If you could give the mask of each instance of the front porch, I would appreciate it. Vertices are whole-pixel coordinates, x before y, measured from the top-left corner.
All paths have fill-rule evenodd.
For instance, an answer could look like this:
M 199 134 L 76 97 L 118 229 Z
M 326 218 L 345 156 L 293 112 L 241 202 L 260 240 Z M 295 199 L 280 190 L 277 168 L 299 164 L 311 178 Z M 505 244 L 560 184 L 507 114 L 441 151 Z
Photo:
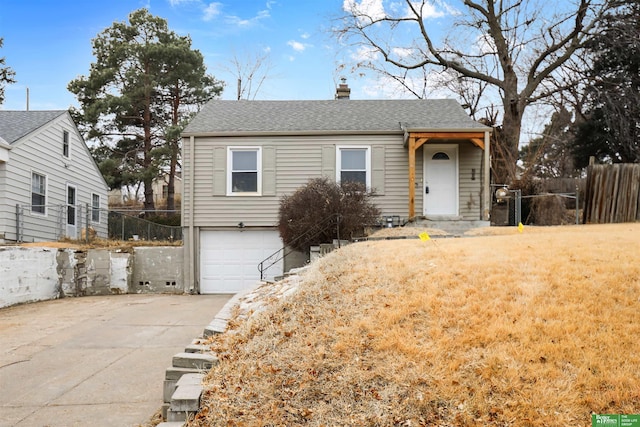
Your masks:
M 491 198 L 490 191 L 490 168 L 489 145 L 491 128 L 479 129 L 440 130 L 436 132 L 417 129 L 405 129 L 405 146 L 408 152 L 408 221 L 429 221 L 442 229 L 447 228 L 458 234 L 462 230 L 477 227 L 476 223 L 484 226 L 489 220 Z M 480 161 L 469 166 L 467 157 L 458 152 L 464 144 L 481 151 L 481 155 L 472 155 Z M 469 209 L 463 210 L 463 204 L 475 204 L 475 214 L 470 214 Z M 425 158 L 416 160 L 416 153 L 421 149 Z M 419 161 L 424 165 L 419 168 L 415 167 Z M 422 206 L 416 208 L 417 200 Z M 421 193 L 415 194 L 418 187 Z M 427 165 L 431 160 L 434 165 Z M 452 166 L 441 167 L 447 164 Z

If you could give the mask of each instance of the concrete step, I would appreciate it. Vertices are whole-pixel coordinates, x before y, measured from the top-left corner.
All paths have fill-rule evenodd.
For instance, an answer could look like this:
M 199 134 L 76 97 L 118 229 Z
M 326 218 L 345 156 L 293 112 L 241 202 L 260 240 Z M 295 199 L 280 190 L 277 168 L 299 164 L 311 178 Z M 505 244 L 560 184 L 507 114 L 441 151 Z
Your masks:
M 173 366 L 166 369 L 165 374 L 165 380 L 172 380 L 177 382 L 184 374 L 195 373 L 202 373 L 201 369 L 194 368 L 190 368 L 174 367 Z
M 192 384 L 186 385 L 178 386 L 171 399 L 169 411 L 180 412 L 196 412 L 199 410 L 200 400 L 203 390 L 202 384 Z
M 171 398 L 171 402 L 165 418 L 169 421 L 185 421 L 199 410 L 200 406 L 200 400 L 203 390 L 202 381 L 204 374 L 185 374 L 178 381 L 174 392 Z
M 163 422 L 159 424 L 155 427 L 182 427 L 184 426 L 184 422 Z
M 188 353 L 205 353 L 211 350 L 210 346 L 209 345 L 199 344 L 191 344 L 185 347 L 185 352 Z
M 218 358 L 212 354 L 203 354 L 182 352 L 184 353 L 179 353 L 173 356 L 172 366 L 178 368 L 184 368 L 204 370 L 208 370 L 218 363 Z
M 203 334 L 205 338 L 209 337 L 213 335 L 221 334 L 225 332 L 227 328 L 227 321 L 223 319 L 219 318 L 214 318 L 209 325 L 205 327 Z

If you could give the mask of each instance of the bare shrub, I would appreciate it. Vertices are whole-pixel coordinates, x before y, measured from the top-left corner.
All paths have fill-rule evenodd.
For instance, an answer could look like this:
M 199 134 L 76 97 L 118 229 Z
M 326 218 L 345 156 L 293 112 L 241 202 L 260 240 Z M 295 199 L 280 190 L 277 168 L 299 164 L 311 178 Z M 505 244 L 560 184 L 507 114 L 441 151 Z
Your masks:
M 340 184 L 331 181 L 327 178 L 317 178 L 312 180 L 292 194 L 283 196 L 280 202 L 278 230 L 285 244 L 304 252 L 312 245 L 330 242 L 339 237 L 343 239 L 363 235 L 365 226 L 374 223 L 377 219 L 380 213 L 370 200 L 372 194 L 367 192 L 363 185 L 355 182 L 348 182 Z
M 566 211 L 565 200 L 560 196 L 552 195 L 533 198 L 530 205 L 529 215 L 527 219 L 527 223 L 544 226 L 555 225 L 560 225 L 566 222 Z

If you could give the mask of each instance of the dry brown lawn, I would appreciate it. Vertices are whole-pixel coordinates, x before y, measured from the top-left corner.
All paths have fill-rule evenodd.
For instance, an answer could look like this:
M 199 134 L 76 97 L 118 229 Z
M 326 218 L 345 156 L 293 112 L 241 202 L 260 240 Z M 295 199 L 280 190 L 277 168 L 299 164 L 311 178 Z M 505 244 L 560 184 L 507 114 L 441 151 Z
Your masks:
M 415 239 L 366 242 L 349 245 L 317 261 L 306 273 L 298 293 L 271 305 L 270 309 L 232 327 L 234 331 L 213 339 L 211 348 L 219 354 L 222 362 L 207 375 L 202 411 L 188 426 L 579 426 L 591 426 L 591 413 L 640 414 L 640 224 L 617 225 L 527 228 L 520 234 L 509 228 L 504 235 L 422 241 Z

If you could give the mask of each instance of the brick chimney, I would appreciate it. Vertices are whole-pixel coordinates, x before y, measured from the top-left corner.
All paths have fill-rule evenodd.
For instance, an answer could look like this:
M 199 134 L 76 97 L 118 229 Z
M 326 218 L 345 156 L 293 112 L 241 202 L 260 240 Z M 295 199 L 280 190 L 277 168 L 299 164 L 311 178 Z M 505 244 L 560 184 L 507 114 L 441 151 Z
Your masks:
M 346 99 L 346 100 L 350 99 L 350 94 L 351 90 L 346 83 L 346 78 L 343 77 L 336 91 L 335 99 L 339 100 Z

